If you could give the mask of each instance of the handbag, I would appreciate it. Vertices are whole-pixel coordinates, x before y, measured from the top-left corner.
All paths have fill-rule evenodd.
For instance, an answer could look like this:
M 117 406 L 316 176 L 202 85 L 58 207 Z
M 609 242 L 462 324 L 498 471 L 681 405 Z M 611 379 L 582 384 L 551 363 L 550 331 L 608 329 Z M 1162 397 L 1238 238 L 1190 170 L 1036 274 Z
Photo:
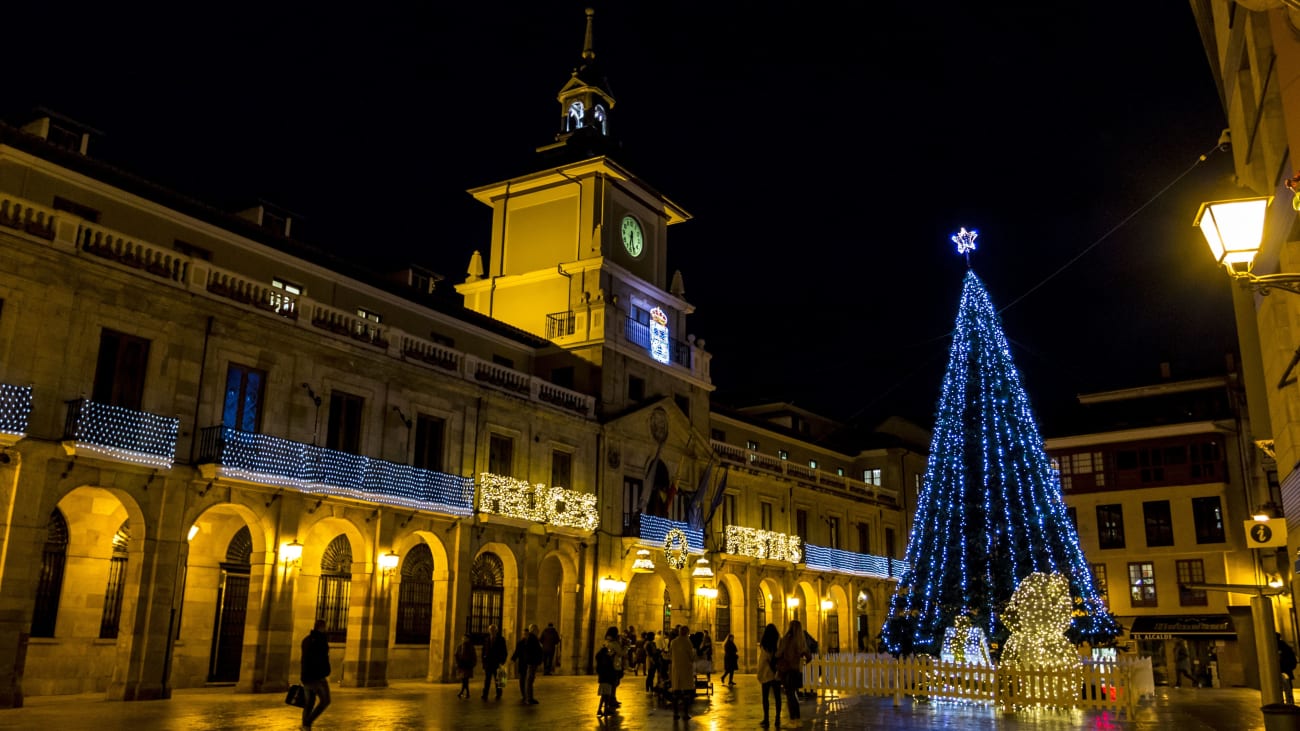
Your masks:
M 502 690 L 507 680 L 507 668 L 503 665 L 495 669 L 495 684 L 498 691 Z
M 299 684 L 293 684 L 289 686 L 285 699 L 286 704 L 302 708 L 306 706 L 306 694 L 303 686 Z

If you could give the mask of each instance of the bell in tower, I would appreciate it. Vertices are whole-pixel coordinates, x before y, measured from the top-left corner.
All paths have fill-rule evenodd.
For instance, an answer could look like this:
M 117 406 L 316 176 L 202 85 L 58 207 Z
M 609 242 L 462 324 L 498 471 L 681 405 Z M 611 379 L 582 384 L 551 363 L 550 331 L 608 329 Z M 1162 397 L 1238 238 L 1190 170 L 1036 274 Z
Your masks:
M 605 155 L 617 149 L 619 145 L 610 134 L 610 114 L 616 101 L 608 92 L 608 82 L 596 58 L 593 43 L 593 28 L 594 10 L 589 7 L 586 11 L 586 29 L 580 65 L 573 71 L 570 78 L 557 95 L 561 113 L 559 130 L 553 143 L 537 148 L 537 152 L 547 158 L 562 162 L 572 161 Z

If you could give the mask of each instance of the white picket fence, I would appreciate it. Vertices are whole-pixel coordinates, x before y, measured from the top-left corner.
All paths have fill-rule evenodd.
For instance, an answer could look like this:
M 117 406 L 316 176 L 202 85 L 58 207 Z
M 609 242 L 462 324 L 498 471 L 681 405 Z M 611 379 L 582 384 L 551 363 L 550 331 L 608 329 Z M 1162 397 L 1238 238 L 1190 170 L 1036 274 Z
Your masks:
M 1100 708 L 1126 712 L 1131 719 L 1140 697 L 1145 694 L 1143 679 L 1150 677 L 1150 658 L 1124 659 L 1113 662 L 1091 661 L 1078 668 L 1060 671 L 1024 672 L 1004 668 L 942 661 L 928 656 L 893 657 L 887 654 L 832 654 L 815 656 L 804 668 L 804 688 L 822 693 L 841 693 L 893 698 L 895 706 L 906 696 L 995 705 L 1010 710 L 1035 706 Z

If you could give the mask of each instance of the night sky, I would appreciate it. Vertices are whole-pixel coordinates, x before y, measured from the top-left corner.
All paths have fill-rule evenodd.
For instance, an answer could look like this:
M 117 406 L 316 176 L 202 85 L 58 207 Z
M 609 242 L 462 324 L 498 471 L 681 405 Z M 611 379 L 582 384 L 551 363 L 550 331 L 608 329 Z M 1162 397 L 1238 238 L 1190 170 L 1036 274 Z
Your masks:
M 11 18 L 6 39 L 5 117 L 39 103 L 104 132 L 90 153 L 223 207 L 262 197 L 296 213 L 294 232 L 312 243 L 379 268 L 419 262 L 460 282 L 472 250 L 487 250 L 491 213 L 464 190 L 535 169 L 534 148 L 552 141 L 561 117 L 555 95 L 580 60 L 587 4 L 596 7 L 595 48 L 617 102 L 610 123 L 624 150 L 615 158 L 695 216 L 670 230 L 669 271 L 682 270 L 688 299 L 698 308 L 689 325 L 712 352 L 717 399 L 735 405 L 778 399 L 864 425 L 896 413 L 930 426 L 966 264 L 948 238 L 963 226 L 980 232 L 972 263 L 992 294 L 1047 436 L 1069 433 L 1068 407 L 1076 393 L 1148 384 L 1167 360 L 1178 378 L 1223 373 L 1224 354 L 1235 348 L 1228 280 L 1215 268 L 1192 221 L 1199 201 L 1243 195 L 1232 182 L 1230 153 L 1213 152 L 1225 122 L 1189 7 L 1178 0 L 1109 5 L 1076 2 L 966 3 L 625 2 L 387 3 L 277 7 L 224 2 L 207 11 L 177 4 L 169 14 L 134 15 L 113 3 L 49 17 Z

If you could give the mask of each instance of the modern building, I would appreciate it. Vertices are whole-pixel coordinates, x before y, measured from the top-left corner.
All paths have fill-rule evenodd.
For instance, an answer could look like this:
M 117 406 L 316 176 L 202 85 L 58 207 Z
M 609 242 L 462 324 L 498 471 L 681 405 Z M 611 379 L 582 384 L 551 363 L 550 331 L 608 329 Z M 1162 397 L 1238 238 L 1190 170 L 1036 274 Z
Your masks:
M 1259 686 L 1249 595 L 1223 589 L 1282 583 L 1273 549 L 1263 549 L 1246 534 L 1259 513 L 1273 517 L 1278 508 L 1276 489 L 1260 491 L 1251 471 L 1249 431 L 1243 388 L 1235 372 L 1224 376 L 1159 382 L 1129 389 L 1081 395 L 1083 433 L 1047 439 L 1045 445 L 1059 472 L 1063 493 L 1101 594 L 1126 631 L 1120 639 L 1124 649 L 1151 658 L 1156 683 L 1174 685 L 1178 680 L 1174 663 L 1177 643 L 1187 645 L 1197 680 L 1229 686 Z M 1291 604 L 1280 600 L 1278 617 L 1290 625 Z
M 894 424 L 888 434 L 834 440 L 837 425 L 787 405 L 715 412 L 708 350 L 690 331 L 682 276 L 665 268 L 669 229 L 690 215 L 608 155 L 613 104 L 595 62 L 589 14 L 581 67 L 560 91 L 560 134 L 520 176 L 469 191 L 491 209 L 492 235 L 455 288 L 427 269 L 371 272 L 294 237 L 294 215 L 265 203 L 227 212 L 97 159 L 93 129 L 47 111 L 0 129 L 0 610 L 0 706 L 20 706 L 23 696 L 103 691 L 115 700 L 166 698 L 173 688 L 227 683 L 245 691 L 282 691 L 296 674 L 300 641 L 318 617 L 328 624 L 337 683 L 376 687 L 398 678 L 448 679 L 455 639 L 498 625 L 512 645 L 529 624 L 556 624 L 564 669 L 589 669 L 595 639 L 611 624 L 658 631 L 680 623 L 735 634 L 745 668 L 753 666 L 761 627 L 800 616 L 834 648 L 868 647 L 878 633 L 901 562 L 915 484 L 924 470 L 925 433 Z

